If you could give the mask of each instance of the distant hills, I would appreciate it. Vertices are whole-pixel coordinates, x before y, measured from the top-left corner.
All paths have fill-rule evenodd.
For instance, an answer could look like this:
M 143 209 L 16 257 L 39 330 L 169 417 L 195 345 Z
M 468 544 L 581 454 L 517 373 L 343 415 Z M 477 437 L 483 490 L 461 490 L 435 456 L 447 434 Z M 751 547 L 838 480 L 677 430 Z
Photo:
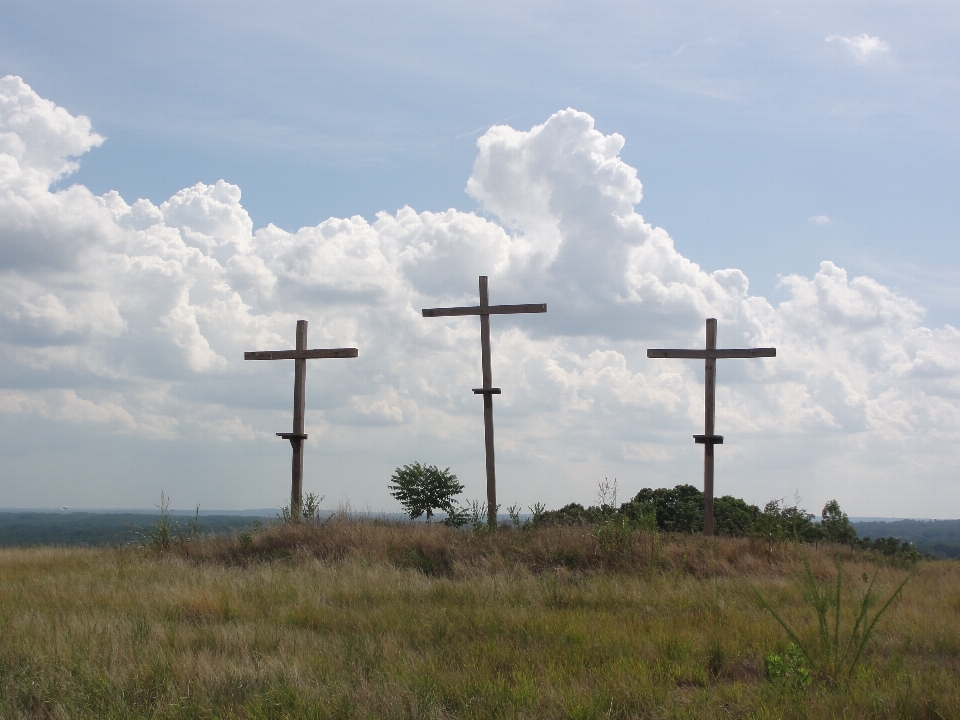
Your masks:
M 101 546 L 145 542 L 158 519 L 158 512 L 96 512 L 74 511 L 66 512 L 0 511 L 0 547 L 46 545 L 81 546 Z M 203 514 L 197 519 L 200 533 L 230 534 L 252 527 L 257 521 L 266 522 L 278 514 L 274 512 L 268 516 Z M 171 520 L 180 524 L 186 533 L 188 523 L 194 519 L 194 513 L 171 513 Z
M 902 519 L 887 521 L 850 521 L 857 531 L 859 538 L 895 537 L 912 543 L 922 552 L 935 558 L 960 558 L 960 520 L 922 520 Z

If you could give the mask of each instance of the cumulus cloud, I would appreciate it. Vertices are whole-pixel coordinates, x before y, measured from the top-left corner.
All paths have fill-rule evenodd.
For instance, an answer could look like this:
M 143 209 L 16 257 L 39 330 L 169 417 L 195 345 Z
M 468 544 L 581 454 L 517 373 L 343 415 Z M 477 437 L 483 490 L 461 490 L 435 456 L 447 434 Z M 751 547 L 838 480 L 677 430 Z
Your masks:
M 598 132 L 590 115 L 567 108 L 527 131 L 497 125 L 482 135 L 467 192 L 481 204 L 483 215 L 458 211 L 380 213 L 375 219 L 331 218 L 293 233 L 271 225 L 256 230 L 242 205 L 240 188 L 223 181 L 186 188 L 161 204 L 55 185 L 76 167 L 76 157 L 103 142 L 88 122 L 39 97 L 17 77 L 0 80 L 0 417 L 36 417 L 62 426 L 95 426 L 108 433 L 169 440 L 264 441 L 289 425 L 290 370 L 281 363 L 243 363 L 243 350 L 291 348 L 296 319 L 309 319 L 311 347 L 360 347 L 359 359 L 311 361 L 309 387 L 322 387 L 322 401 L 307 408 L 312 443 L 323 437 L 390 467 L 415 459 L 394 449 L 444 447 L 457 459 L 483 453 L 474 388 L 480 378 L 477 318 L 423 319 L 421 307 L 476 303 L 478 274 L 490 275 L 492 303 L 548 302 L 547 315 L 493 317 L 494 380 L 505 392 L 497 400 L 499 461 L 507 478 L 511 467 L 543 467 L 530 500 L 559 495 L 541 479 L 556 471 L 574 485 L 591 488 L 606 468 L 655 484 L 673 484 L 693 453 L 690 434 L 702 430 L 702 362 L 645 359 L 646 347 L 702 346 L 704 317 L 719 318 L 721 346 L 777 346 L 777 359 L 721 362 L 717 428 L 742 440 L 726 457 L 738 463 L 773 463 L 787 438 L 810 437 L 812 467 L 853 476 L 866 473 L 854 450 L 876 442 L 891 483 L 909 467 L 936 466 L 949 475 L 942 442 L 956 442 L 960 417 L 960 334 L 954 327 L 924 328 L 922 307 L 889 288 L 824 261 L 813 278 L 790 274 L 781 281 L 787 299 L 776 305 L 749 293 L 748 279 L 737 269 L 706 270 L 679 254 L 666 230 L 649 225 L 635 209 L 643 194 L 636 171 L 619 157 L 625 138 Z M 783 488 L 764 488 L 768 500 Z
M 831 35 L 826 38 L 826 42 L 835 42 L 839 43 L 848 49 L 858 63 L 863 64 L 882 56 L 890 50 L 889 45 L 878 37 L 870 36 L 866 34 L 861 34 L 850 38 L 838 35 Z
M 808 222 L 818 225 L 827 225 L 831 223 L 831 219 L 829 216 L 820 214 L 822 215 L 815 215 L 808 218 Z

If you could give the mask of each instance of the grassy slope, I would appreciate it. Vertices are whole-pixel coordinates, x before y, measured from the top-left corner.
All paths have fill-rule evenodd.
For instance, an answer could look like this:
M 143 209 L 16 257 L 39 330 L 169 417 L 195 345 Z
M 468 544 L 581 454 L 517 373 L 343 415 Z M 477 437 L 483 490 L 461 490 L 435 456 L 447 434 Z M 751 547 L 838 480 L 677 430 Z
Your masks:
M 960 564 L 947 561 L 925 561 L 883 622 L 857 677 L 840 687 L 818 682 L 800 694 L 765 680 L 764 656 L 787 647 L 783 633 L 756 602 L 752 588 L 759 587 L 790 620 L 813 630 L 796 581 L 801 571 L 797 548 L 745 541 L 635 535 L 610 538 L 584 527 L 478 535 L 439 527 L 361 523 L 339 519 L 319 528 L 269 528 L 260 535 L 196 542 L 159 555 L 144 549 L 7 549 L 0 552 L 0 717 L 387 717 L 435 718 L 456 717 L 957 717 L 960 712 Z M 848 581 L 856 592 L 875 567 L 872 558 L 845 552 Z M 809 550 L 815 572 L 827 579 L 833 567 L 829 549 Z M 883 565 L 878 580 L 889 589 L 907 573 L 903 568 Z

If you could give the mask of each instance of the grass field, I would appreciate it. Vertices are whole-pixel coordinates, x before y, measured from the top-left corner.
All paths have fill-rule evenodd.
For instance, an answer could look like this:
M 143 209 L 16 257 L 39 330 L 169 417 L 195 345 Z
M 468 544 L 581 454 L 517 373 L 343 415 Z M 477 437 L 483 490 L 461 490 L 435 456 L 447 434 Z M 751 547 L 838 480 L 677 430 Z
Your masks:
M 0 716 L 83 718 L 323 718 L 888 717 L 921 718 L 960 717 L 960 562 L 924 560 L 912 569 L 833 547 L 809 548 L 747 540 L 669 536 L 599 527 L 569 527 L 477 533 L 432 525 L 373 523 L 340 518 L 319 526 L 270 526 L 258 533 L 174 544 L 165 552 L 147 548 L 76 549 L 42 548 L 0 550 Z M 810 685 L 768 678 L 767 657 L 788 652 L 789 638 L 755 597 L 758 588 L 805 639 L 817 630 L 815 617 L 800 593 L 803 552 L 816 576 L 828 583 L 836 577 L 835 556 L 842 557 L 849 602 L 843 606 L 846 624 L 873 571 L 886 594 L 912 572 L 914 576 L 891 606 L 851 678 L 836 682 L 814 673 Z

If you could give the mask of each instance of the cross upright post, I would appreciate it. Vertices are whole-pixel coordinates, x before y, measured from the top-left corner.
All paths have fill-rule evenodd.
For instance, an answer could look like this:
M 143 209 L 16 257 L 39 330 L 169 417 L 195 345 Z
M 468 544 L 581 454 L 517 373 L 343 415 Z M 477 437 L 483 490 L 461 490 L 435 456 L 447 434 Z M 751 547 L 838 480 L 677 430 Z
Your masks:
M 703 359 L 705 363 L 705 431 L 703 435 L 693 435 L 695 442 L 704 445 L 704 535 L 714 535 L 714 445 L 724 443 L 724 437 L 715 433 L 716 359 L 740 358 L 776 357 L 776 348 L 717 349 L 717 320 L 709 317 L 706 322 L 705 350 L 669 349 L 647 349 L 647 358 Z
M 479 315 L 481 327 L 481 366 L 483 387 L 473 389 L 473 393 L 483 396 L 488 519 L 488 527 L 495 528 L 497 521 L 497 506 L 492 395 L 501 393 L 501 389 L 492 387 L 492 377 L 490 347 L 490 314 L 547 313 L 547 304 L 502 305 L 492 306 L 489 303 L 487 276 L 479 276 L 479 290 L 480 302 L 479 306 L 422 309 L 422 317 L 433 317 Z
M 296 349 L 280 351 L 257 351 L 244 353 L 244 360 L 270 360 L 293 359 L 295 363 L 293 423 L 293 431 L 289 433 L 276 433 L 277 436 L 290 441 L 292 448 L 291 520 L 299 521 L 302 504 L 303 462 L 303 442 L 309 437 L 304 431 L 305 405 L 306 362 L 309 359 L 332 358 L 358 358 L 358 348 L 307 349 L 308 324 L 306 320 L 298 320 L 296 330 Z

